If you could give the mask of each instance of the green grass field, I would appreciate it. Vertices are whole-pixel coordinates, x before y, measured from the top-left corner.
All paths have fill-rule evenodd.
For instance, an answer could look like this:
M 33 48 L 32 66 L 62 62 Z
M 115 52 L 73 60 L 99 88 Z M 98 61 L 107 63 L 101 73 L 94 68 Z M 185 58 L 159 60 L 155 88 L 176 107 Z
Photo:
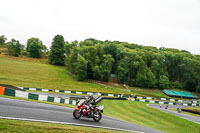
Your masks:
M 125 133 L 125 132 L 109 130 L 102 129 L 96 128 L 83 127 L 77 126 L 66 125 L 56 124 L 45 123 L 37 122 L 22 121 L 18 120 L 12 120 L 0 119 L 0 133 L 92 133 L 112 133 L 110 132 L 117 133 Z
M 170 133 L 200 133 L 200 125 L 181 118 L 175 116 L 161 111 L 147 106 L 146 107 L 146 103 L 140 102 L 125 101 L 117 100 L 104 100 L 99 104 L 103 104 L 105 108 L 104 109 L 104 114 L 113 117 L 130 122 L 136 124 L 156 129 L 162 131 Z
M 117 89 L 110 88 L 106 88 L 97 84 L 86 82 L 80 82 L 75 79 L 67 74 L 66 67 L 49 65 L 49 64 L 35 62 L 35 60 L 28 59 L 23 60 L 19 58 L 19 60 L 15 58 L 0 57 L 0 83 L 5 84 L 17 86 L 28 87 L 37 88 L 54 89 L 67 90 L 88 91 L 102 92 L 113 93 L 124 93 L 124 91 Z

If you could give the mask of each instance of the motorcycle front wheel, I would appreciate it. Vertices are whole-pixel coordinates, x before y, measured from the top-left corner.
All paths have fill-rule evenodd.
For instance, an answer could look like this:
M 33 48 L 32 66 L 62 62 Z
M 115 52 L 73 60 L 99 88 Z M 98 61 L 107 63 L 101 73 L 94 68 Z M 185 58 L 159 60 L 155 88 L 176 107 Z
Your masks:
M 101 119 L 102 118 L 102 114 L 100 112 L 96 111 L 95 110 L 93 117 L 94 121 L 99 122 Z
M 74 118 L 79 119 L 81 116 L 81 112 L 78 110 L 74 110 L 73 114 Z

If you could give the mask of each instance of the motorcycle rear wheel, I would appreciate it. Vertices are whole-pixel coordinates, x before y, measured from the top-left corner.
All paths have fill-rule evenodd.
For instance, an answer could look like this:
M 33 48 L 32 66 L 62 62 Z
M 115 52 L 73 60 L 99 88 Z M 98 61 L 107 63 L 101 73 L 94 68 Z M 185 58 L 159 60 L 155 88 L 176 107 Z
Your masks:
M 93 117 L 94 121 L 99 122 L 101 120 L 102 116 L 101 112 L 95 111 L 93 115 L 95 115 Z
M 73 114 L 74 118 L 79 119 L 81 116 L 81 112 L 78 110 L 74 110 Z

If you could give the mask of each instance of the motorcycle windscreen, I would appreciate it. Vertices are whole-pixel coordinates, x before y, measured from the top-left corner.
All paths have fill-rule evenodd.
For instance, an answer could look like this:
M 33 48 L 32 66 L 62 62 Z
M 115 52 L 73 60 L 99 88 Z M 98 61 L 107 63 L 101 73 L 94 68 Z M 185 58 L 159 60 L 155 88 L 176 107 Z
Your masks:
M 82 105 L 85 101 L 83 98 L 78 104 L 78 106 Z

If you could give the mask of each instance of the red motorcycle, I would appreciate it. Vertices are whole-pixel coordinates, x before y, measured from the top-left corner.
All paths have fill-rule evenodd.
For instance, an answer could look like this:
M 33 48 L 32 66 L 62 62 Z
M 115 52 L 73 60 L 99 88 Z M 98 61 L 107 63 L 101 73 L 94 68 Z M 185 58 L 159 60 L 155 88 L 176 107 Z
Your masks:
M 99 122 L 101 120 L 103 111 L 103 106 L 101 105 L 102 106 L 88 105 L 85 104 L 85 100 L 81 100 L 78 104 L 76 109 L 74 110 L 73 115 L 76 119 L 79 119 L 81 117 L 93 118 L 95 120 L 93 121 Z

